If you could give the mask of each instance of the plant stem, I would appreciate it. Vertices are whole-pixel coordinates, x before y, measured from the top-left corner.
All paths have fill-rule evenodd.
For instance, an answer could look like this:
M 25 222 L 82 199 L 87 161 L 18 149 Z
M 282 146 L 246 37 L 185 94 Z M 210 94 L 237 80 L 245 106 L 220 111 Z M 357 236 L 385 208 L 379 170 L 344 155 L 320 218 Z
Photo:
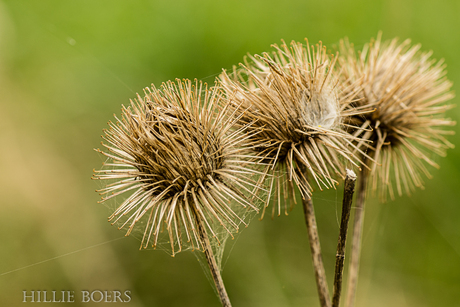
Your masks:
M 196 220 L 197 222 L 198 230 L 205 255 L 213 279 L 220 299 L 223 307 L 231 307 L 231 303 L 227 294 L 223 280 L 221 276 L 220 270 L 217 264 L 208 236 L 206 231 L 204 222 L 199 214 L 195 213 Z
M 330 307 L 331 305 L 327 282 L 325 271 L 322 259 L 320 243 L 318 234 L 316 221 L 313 204 L 311 198 L 307 200 L 302 198 L 305 219 L 308 232 L 310 246 L 312 255 L 312 259 L 315 275 L 318 293 L 320 301 L 321 307 Z M 297 166 L 302 173 L 306 176 L 306 168 L 303 163 L 297 163 Z
M 354 307 L 358 279 L 360 259 L 362 236 L 363 231 L 364 211 L 364 207 L 366 196 L 367 185 L 367 181 L 369 173 L 368 169 L 364 168 L 361 177 L 359 181 L 354 220 L 351 257 L 349 265 L 349 271 L 348 286 L 345 306 L 350 307 Z
M 341 291 L 342 287 L 342 280 L 345 256 L 345 250 L 348 227 L 349 220 L 355 185 L 356 179 L 356 174 L 351 170 L 347 169 L 347 171 L 344 188 L 344 194 L 343 199 L 341 221 L 338 242 L 337 248 L 335 269 L 332 304 L 332 307 L 339 307 Z

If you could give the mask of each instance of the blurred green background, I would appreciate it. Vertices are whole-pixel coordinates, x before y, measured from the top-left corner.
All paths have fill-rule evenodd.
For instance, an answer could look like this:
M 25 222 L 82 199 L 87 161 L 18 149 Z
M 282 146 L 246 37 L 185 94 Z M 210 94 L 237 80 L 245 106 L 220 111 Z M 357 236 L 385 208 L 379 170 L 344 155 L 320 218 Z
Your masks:
M 197 78 L 211 83 L 220 71 L 240 62 L 246 53 L 262 53 L 274 42 L 308 39 L 313 43 L 321 40 L 330 48 L 346 35 L 360 48 L 382 29 L 384 39 L 398 37 L 422 44 L 424 50 L 433 50 L 435 59 L 444 58 L 448 66 L 448 76 L 454 83 L 454 91 L 460 84 L 460 1 L 406 0 L 305 1 L 295 0 L 276 1 L 247 0 L 243 1 L 201 0 L 154 1 L 140 0 L 123 1 L 3 0 L 0 6 L 0 306 L 22 306 L 22 290 L 74 290 L 77 296 L 81 290 L 131 290 L 132 302 L 118 305 L 141 306 L 219 306 L 219 301 L 195 256 L 190 252 L 179 253 L 174 259 L 162 251 L 138 251 L 139 242 L 106 223 L 108 208 L 95 202 L 100 198 L 94 191 L 100 184 L 90 180 L 93 168 L 100 168 L 103 158 L 92 150 L 99 147 L 101 132 L 114 113 L 119 114 L 121 105 L 126 103 L 145 87 L 175 78 Z M 438 158 L 441 170 L 431 169 L 434 179 L 427 180 L 426 189 L 385 204 L 370 200 L 367 207 L 361 272 L 356 306 L 460 306 L 460 143 L 458 134 L 449 139 L 458 147 L 448 151 L 447 158 Z M 227 245 L 223 275 L 234 306 L 319 306 L 314 280 L 302 211 L 299 205 L 286 217 L 260 222 L 256 219 L 236 240 Z M 340 189 L 315 194 L 314 198 L 327 273 L 332 285 L 341 196 Z M 457 121 L 460 117 L 460 108 L 456 107 L 448 115 Z M 104 304 L 81 304 L 77 302 L 71 306 Z

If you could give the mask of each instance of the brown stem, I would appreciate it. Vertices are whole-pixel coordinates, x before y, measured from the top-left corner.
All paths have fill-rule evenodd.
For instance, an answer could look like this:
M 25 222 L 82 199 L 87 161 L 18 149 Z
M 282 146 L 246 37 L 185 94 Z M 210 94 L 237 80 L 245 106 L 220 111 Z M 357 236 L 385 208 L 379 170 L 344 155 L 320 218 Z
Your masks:
M 311 250 L 313 266 L 314 268 L 316 281 L 321 307 L 330 307 L 331 305 L 327 282 L 325 271 L 322 259 L 320 243 L 318 234 L 316 221 L 313 204 L 311 198 L 307 200 L 302 198 L 305 219 L 308 232 L 310 246 Z M 302 174 L 306 175 L 306 167 L 301 163 L 297 163 L 298 168 Z
M 351 170 L 347 169 L 347 173 L 345 181 L 341 220 L 338 243 L 337 248 L 335 270 L 334 283 L 333 290 L 332 307 L 339 307 L 341 291 L 342 287 L 342 280 L 345 256 L 345 250 L 348 227 L 349 220 L 355 185 L 356 179 L 356 174 Z
M 199 234 L 209 268 L 217 290 L 220 299 L 223 307 L 231 307 L 231 303 L 227 294 L 223 280 L 221 276 L 220 271 L 213 253 L 211 245 L 206 231 L 204 222 L 199 214 L 195 213 L 198 229 Z
M 351 257 L 349 265 L 349 271 L 348 286 L 346 298 L 346 307 L 353 307 L 354 305 L 356 293 L 358 278 L 360 260 L 361 246 L 363 229 L 364 213 L 364 207 L 366 196 L 367 185 L 367 181 L 369 173 L 369 170 L 363 169 L 362 175 L 359 181 L 354 220 Z

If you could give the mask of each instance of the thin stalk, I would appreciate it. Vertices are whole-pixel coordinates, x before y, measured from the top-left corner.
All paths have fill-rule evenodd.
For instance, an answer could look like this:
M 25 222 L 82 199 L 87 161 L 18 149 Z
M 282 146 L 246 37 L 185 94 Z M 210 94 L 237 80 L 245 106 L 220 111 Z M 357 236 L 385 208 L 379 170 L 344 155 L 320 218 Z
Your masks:
M 214 255 L 212 249 L 205 227 L 205 223 L 204 222 L 199 214 L 195 214 L 199 234 L 204 251 L 206 259 L 220 299 L 223 307 L 231 307 L 231 303 L 227 293 L 225 287 L 222 277 Z
M 350 214 L 354 191 L 356 179 L 356 174 L 351 170 L 347 169 L 347 171 L 344 188 L 344 193 L 342 207 L 342 211 L 340 228 L 337 248 L 334 281 L 333 290 L 332 307 L 339 307 L 342 284 L 343 271 L 345 258 L 345 251 L 347 234 Z
M 356 293 L 358 278 L 360 261 L 361 247 L 363 229 L 364 215 L 364 206 L 366 197 L 367 183 L 369 172 L 366 168 L 364 168 L 359 182 L 356 202 L 356 206 L 354 216 L 354 222 L 352 244 L 351 257 L 349 265 L 349 271 L 348 286 L 346 298 L 346 307 L 353 307 L 354 305 Z
M 313 266 L 314 268 L 317 287 L 319 297 L 320 301 L 321 307 L 331 307 L 330 297 L 327 282 L 325 271 L 322 258 L 320 243 L 318 234 L 316 221 L 313 204 L 311 198 L 309 199 L 302 199 L 303 206 L 305 219 L 308 232 L 310 246 L 311 250 Z M 297 163 L 299 170 L 306 176 L 307 170 L 303 163 Z

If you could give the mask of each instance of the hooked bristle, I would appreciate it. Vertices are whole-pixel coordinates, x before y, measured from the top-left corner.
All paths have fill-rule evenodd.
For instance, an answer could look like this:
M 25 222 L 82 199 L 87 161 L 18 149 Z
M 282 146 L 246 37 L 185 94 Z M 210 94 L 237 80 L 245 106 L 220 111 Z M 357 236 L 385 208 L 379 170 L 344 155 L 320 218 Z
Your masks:
M 292 42 L 290 46 L 283 43 L 280 48 L 276 43 L 274 53 L 250 56 L 241 67 L 228 74 L 224 71 L 219 79 L 226 94 L 227 104 L 247 110 L 239 119 L 240 126 L 250 124 L 248 131 L 259 131 L 252 138 L 260 143 L 256 148 L 261 160 L 269 162 L 265 172 L 272 176 L 270 193 L 280 201 L 282 193 L 289 194 L 289 199 L 294 201 L 294 184 L 298 186 L 303 198 L 310 198 L 313 191 L 313 180 L 319 188 L 335 188 L 337 181 L 334 174 L 338 174 L 341 179 L 345 173 L 345 164 L 359 165 L 361 161 L 352 155 L 353 143 L 357 138 L 349 134 L 343 124 L 344 120 L 353 110 L 352 106 L 355 96 L 341 91 L 337 84 L 340 76 L 333 70 L 337 57 L 332 57 L 326 53 L 326 49 L 321 42 L 311 48 L 307 41 L 306 47 L 302 43 Z M 297 168 L 299 164 L 305 165 L 307 171 L 302 175 Z M 281 206 L 277 207 L 280 215 Z
M 108 219 L 115 224 L 121 224 L 119 230 L 129 226 L 127 235 L 135 229 L 141 228 L 142 236 L 141 247 L 169 243 L 172 254 L 180 252 L 185 244 L 193 248 L 202 246 L 200 231 L 204 231 L 218 244 L 227 237 L 238 231 L 239 224 L 244 222 L 250 212 L 258 211 L 259 192 L 264 191 L 258 178 L 257 163 L 250 149 L 254 144 L 244 136 L 244 129 L 235 126 L 234 111 L 221 105 L 222 98 L 218 89 L 209 89 L 201 81 L 177 80 L 176 83 L 170 81 L 162 84 L 160 89 L 153 88 L 146 92 L 146 96 L 132 101 L 129 107 L 123 107 L 121 119 L 115 116 L 117 125 L 111 125 L 105 132 L 103 145 L 108 151 L 96 150 L 112 160 L 103 171 L 97 171 L 98 179 L 114 181 L 101 190 L 105 196 L 101 201 L 106 201 L 125 193 L 131 192 Z M 163 243 L 160 235 L 164 227 L 170 235 Z M 205 223 L 199 228 L 196 223 Z
M 380 35 L 363 47 L 362 51 L 356 52 L 352 44 L 341 40 L 339 63 L 344 81 L 340 84 L 345 88 L 359 88 L 359 94 L 355 104 L 356 108 L 370 107 L 372 112 L 349 117 L 348 121 L 359 127 L 353 133 L 371 142 L 358 144 L 363 151 L 368 151 L 375 162 L 371 167 L 370 175 L 372 191 L 379 189 L 380 199 L 385 202 L 388 194 L 392 200 L 396 193 L 401 196 L 404 192 L 409 195 L 417 187 L 423 188 L 422 174 L 430 178 L 426 164 L 439 168 L 432 158 L 432 152 L 442 157 L 451 145 L 443 135 L 450 133 L 444 127 L 453 126 L 454 122 L 446 118 L 445 111 L 452 106 L 445 103 L 454 97 L 451 87 L 452 83 L 445 78 L 445 68 L 442 64 L 442 60 L 437 62 L 431 59 L 431 52 L 420 52 L 420 45 L 411 45 L 409 39 L 400 43 L 396 38 L 382 43 Z

